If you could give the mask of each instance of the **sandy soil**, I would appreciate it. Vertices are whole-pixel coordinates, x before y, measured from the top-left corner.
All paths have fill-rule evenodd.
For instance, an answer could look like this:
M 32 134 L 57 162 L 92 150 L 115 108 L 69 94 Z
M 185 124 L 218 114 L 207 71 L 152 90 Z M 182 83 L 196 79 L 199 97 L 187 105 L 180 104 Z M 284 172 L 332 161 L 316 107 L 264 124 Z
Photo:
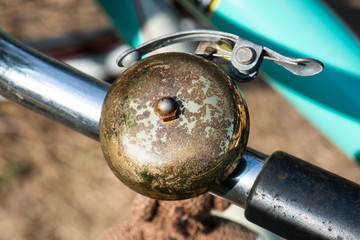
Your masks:
M 133 192 L 121 184 L 108 168 L 103 159 L 99 143 L 85 137 L 10 102 L 2 102 L 0 109 L 0 239 L 96 239 L 108 226 L 129 217 L 129 206 L 134 196 Z M 240 85 L 248 104 L 251 117 L 251 131 L 249 145 L 268 153 L 281 149 L 354 181 L 360 183 L 360 168 L 348 159 L 291 106 L 265 83 L 260 78 L 253 82 Z M 38 0 L 34 1 L 16 0 L 2 0 L 0 4 L 0 26 L 14 36 L 25 39 L 71 31 L 79 31 L 108 25 L 107 21 L 92 0 L 75 1 L 71 0 Z

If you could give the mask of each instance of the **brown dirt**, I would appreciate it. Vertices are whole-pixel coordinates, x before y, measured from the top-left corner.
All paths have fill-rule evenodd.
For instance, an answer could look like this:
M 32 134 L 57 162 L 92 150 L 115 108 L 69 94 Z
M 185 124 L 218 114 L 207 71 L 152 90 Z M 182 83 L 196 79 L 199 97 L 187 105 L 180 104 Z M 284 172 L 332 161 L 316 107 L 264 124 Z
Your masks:
M 22 108 L 10 102 L 0 103 L 0 217 L 0 239 L 92 239 L 99 235 L 109 226 L 115 222 L 129 215 L 129 206 L 133 196 L 132 192 L 118 181 L 111 172 L 104 160 L 98 143 L 71 130 Z
M 1 102 L 0 108 L 0 239 L 95 239 L 102 234 L 104 230 L 116 222 L 128 217 L 130 212 L 129 207 L 135 194 L 116 179 L 103 159 L 99 143 L 25 109 L 10 102 Z M 50 37 L 64 33 L 85 32 L 101 27 L 108 27 L 108 22 L 96 4 L 91 0 L 76 1 L 72 0 L 5 0 L 0 2 L 0 28 L 21 39 L 28 39 L 42 37 Z
M 0 103 L 0 239 L 94 239 L 101 235 L 108 226 L 129 216 L 129 206 L 134 196 L 133 192 L 120 183 L 108 168 L 104 160 L 98 143 L 10 102 Z M 360 170 L 356 164 L 348 159 L 324 137 L 288 103 L 259 78 L 254 82 L 240 85 L 248 104 L 251 117 L 251 129 L 249 145 L 268 153 L 281 149 L 354 181 L 360 183 Z M 38 0 L 34 1 L 16 0 L 0 1 L 0 27 L 15 36 L 23 39 L 33 37 L 54 35 L 67 31 L 80 31 L 108 24 L 101 12 L 91 0 L 76 1 L 72 0 Z
M 99 7 L 96 5 L 94 0 L 82 0 L 78 1 L 72 0 L 34 0 L 30 1 L 26 0 L 2 0 L 0 3 L 0 28 L 12 35 L 20 39 L 25 39 L 51 36 L 55 35 L 59 35 L 65 32 L 80 32 L 101 27 L 108 26 L 108 22 L 106 18 L 102 13 Z

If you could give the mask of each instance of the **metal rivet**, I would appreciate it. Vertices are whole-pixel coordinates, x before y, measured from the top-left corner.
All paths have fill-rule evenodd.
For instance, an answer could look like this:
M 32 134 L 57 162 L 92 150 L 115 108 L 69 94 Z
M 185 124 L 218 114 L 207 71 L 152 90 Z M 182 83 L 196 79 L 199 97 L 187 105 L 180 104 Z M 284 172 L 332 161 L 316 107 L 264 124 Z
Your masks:
M 255 54 L 254 49 L 253 49 L 249 47 L 245 47 L 245 46 L 237 49 L 236 54 L 236 59 L 239 63 L 244 64 L 249 64 L 253 62 L 255 58 Z

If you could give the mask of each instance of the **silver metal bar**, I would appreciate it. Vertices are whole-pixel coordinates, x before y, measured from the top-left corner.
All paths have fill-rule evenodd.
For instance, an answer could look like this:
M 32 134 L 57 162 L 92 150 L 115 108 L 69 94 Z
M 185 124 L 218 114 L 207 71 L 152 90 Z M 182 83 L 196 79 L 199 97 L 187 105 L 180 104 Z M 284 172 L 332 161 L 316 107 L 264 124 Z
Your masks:
M 28 108 L 54 120 L 66 125 L 79 132 L 96 140 L 99 140 L 98 136 L 99 130 L 99 121 L 101 113 L 101 107 L 109 87 L 109 84 L 89 76 L 69 66 L 26 46 L 5 33 L 0 31 L 0 94 Z M 253 184 L 262 167 L 267 155 L 266 155 L 248 147 L 241 159 L 243 159 L 232 175 L 219 186 L 210 192 L 235 204 L 243 207 L 246 199 Z
M 235 44 L 238 39 L 249 42 L 248 41 L 233 34 L 219 31 L 209 30 L 191 30 L 189 31 L 183 31 L 167 34 L 153 39 L 133 48 L 131 48 L 121 54 L 116 61 L 120 67 L 129 67 L 136 62 L 140 60 L 142 56 L 155 50 L 163 47 L 178 43 L 189 41 L 217 41 L 222 39 L 226 39 Z
M 242 159 L 237 167 L 231 175 L 222 183 L 214 189 L 210 191 L 210 193 L 228 201 L 243 208 L 244 208 L 246 200 L 255 181 L 260 172 L 261 171 L 265 161 L 269 156 L 250 147 L 247 147 L 245 152 L 242 157 Z
M 99 128 L 99 122 L 102 104 L 110 85 L 103 81 L 87 75 L 65 64 L 43 54 L 27 46 L 0 30 L 0 94 L 23 106 L 61 123 L 81 133 L 94 139 L 98 140 Z

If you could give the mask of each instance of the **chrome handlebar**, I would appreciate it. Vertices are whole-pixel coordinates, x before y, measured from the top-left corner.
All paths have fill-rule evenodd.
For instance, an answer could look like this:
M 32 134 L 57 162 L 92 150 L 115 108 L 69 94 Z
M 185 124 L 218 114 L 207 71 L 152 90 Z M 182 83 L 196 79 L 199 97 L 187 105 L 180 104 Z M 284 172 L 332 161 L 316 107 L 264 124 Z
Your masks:
M 97 79 L 79 71 L 68 65 L 43 54 L 38 51 L 27 46 L 4 32 L 0 31 L 0 94 L 5 97 L 29 109 L 67 126 L 74 130 L 98 141 L 99 139 L 99 122 L 102 105 L 110 85 L 102 80 Z M 227 180 L 211 191 L 211 193 L 238 205 L 243 207 L 248 194 L 267 156 L 248 147 L 243 156 L 244 160 Z

